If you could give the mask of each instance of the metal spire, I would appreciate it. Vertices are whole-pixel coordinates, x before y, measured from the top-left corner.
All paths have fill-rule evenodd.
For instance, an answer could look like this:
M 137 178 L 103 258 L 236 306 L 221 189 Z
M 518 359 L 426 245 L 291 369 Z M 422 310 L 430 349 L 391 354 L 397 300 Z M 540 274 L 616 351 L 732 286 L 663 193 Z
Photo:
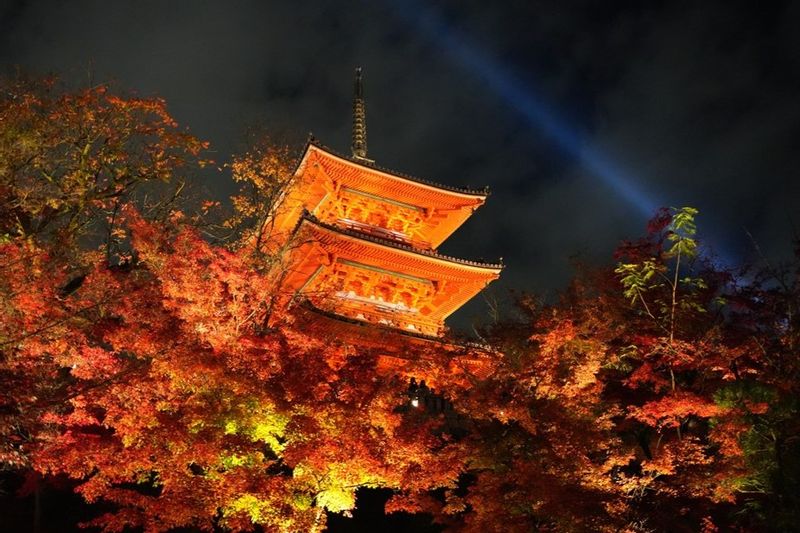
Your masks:
M 366 117 L 366 110 L 361 67 L 357 67 L 355 70 L 353 112 L 352 139 L 351 149 L 353 158 L 365 161 L 372 162 L 372 160 L 367 159 L 367 140 Z

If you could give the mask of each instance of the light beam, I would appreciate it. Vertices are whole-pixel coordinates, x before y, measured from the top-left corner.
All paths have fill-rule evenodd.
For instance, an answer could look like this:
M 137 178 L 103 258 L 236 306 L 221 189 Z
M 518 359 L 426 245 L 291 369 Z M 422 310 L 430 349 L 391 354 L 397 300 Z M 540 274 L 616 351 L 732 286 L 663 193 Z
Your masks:
M 568 157 L 575 161 L 597 178 L 646 219 L 653 217 L 659 207 L 670 205 L 665 199 L 659 200 L 608 155 L 590 144 L 584 136 L 558 115 L 540 94 L 532 87 L 521 80 L 511 70 L 471 43 L 453 28 L 435 11 L 414 0 L 407 1 L 385 0 L 398 17 L 419 31 L 451 57 L 463 68 L 486 84 L 495 95 L 526 120 L 529 125 L 540 132 Z M 708 247 L 713 239 L 709 236 L 703 249 L 703 255 L 722 266 L 729 267 L 735 264 L 733 256 L 721 247 L 715 247 L 715 253 Z
M 503 101 L 525 119 L 529 124 L 548 138 L 564 153 L 588 170 L 645 217 L 652 217 L 660 205 L 636 180 L 627 175 L 613 160 L 587 143 L 577 131 L 560 118 L 534 89 L 520 80 L 510 70 L 470 43 L 447 24 L 438 13 L 413 1 L 409 2 L 389 2 L 398 16 L 419 30 L 430 40 L 438 45 L 462 67 L 481 80 Z

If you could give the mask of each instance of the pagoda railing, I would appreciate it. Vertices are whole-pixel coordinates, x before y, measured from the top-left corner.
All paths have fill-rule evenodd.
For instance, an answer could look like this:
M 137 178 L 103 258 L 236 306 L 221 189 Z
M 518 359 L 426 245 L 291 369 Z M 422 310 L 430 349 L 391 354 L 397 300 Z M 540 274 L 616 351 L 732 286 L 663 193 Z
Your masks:
M 407 331 L 435 335 L 439 335 L 442 325 L 434 319 L 428 319 L 415 313 L 399 310 L 390 303 L 377 300 L 366 303 L 351 301 L 345 298 L 329 297 L 323 301 L 313 304 L 321 309 L 365 322 L 400 329 Z

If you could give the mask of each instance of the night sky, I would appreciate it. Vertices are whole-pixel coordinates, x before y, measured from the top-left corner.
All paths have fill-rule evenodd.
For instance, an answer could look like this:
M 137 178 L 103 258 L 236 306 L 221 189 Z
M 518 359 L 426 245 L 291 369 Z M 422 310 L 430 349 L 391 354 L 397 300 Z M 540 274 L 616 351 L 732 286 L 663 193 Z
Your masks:
M 1 0 L 0 6 L 0 72 L 55 73 L 74 85 L 111 81 L 140 95 L 165 97 L 176 120 L 212 143 L 214 158 L 223 163 L 242 144 L 247 128 L 258 127 L 289 140 L 299 151 L 309 131 L 330 147 L 348 152 L 353 67 L 364 66 L 370 155 L 379 165 L 447 184 L 492 187 L 490 201 L 441 248 L 444 253 L 491 261 L 503 256 L 508 270 L 490 292 L 500 296 L 510 287 L 551 295 L 571 277 L 571 256 L 595 263 L 609 262 L 619 240 L 639 236 L 655 206 L 698 206 L 700 232 L 721 260 L 732 264 L 753 255 L 748 231 L 773 261 L 790 254 L 794 229 L 800 222 L 800 2 L 618 2 L 456 1 L 431 7 L 424 3 L 383 0 L 359 3 L 327 2 L 82 2 Z M 199 177 L 211 195 L 224 199 L 233 189 L 228 174 L 209 173 Z M 462 323 L 481 312 L 480 301 L 461 312 Z

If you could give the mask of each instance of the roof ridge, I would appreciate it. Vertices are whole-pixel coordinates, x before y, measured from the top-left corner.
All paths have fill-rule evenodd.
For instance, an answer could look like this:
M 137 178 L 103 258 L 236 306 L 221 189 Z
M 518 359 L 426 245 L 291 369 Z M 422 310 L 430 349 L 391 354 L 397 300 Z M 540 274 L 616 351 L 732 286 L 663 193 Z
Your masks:
M 480 268 L 493 269 L 503 269 L 505 265 L 502 262 L 498 263 L 485 263 L 464 259 L 442 254 L 431 250 L 426 250 L 361 232 L 341 227 L 321 221 L 305 208 L 297 224 L 298 229 L 303 220 L 307 220 L 317 225 L 335 232 L 342 234 L 388 246 L 394 248 L 451 262 Z
M 309 146 L 314 146 L 335 156 L 357 165 L 421 184 L 453 192 L 475 196 L 488 197 L 491 193 L 487 185 L 482 189 L 476 189 L 469 187 L 456 186 L 441 183 L 386 168 L 376 164 L 368 160 L 360 160 L 346 155 L 323 144 L 311 134 L 310 134 L 303 152 L 307 150 Z

